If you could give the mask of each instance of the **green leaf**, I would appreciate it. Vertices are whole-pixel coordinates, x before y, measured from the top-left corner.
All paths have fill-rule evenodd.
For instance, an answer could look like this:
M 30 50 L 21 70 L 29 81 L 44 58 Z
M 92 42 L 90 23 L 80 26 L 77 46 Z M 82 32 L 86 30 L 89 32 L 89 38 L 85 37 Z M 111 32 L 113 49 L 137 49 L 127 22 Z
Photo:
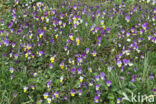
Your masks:
M 113 100 L 114 98 L 114 97 L 113 93 L 109 93 L 107 98 Z

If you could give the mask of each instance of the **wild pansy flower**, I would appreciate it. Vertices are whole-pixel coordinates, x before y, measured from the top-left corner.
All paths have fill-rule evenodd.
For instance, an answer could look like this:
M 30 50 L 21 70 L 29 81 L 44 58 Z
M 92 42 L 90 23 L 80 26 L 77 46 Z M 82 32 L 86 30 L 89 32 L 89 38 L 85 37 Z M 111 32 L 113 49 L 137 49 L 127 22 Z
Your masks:
M 94 102 L 97 103 L 99 103 L 99 97 L 97 96 L 94 97 Z
M 47 98 L 47 100 L 48 104 L 52 103 L 51 102 L 51 98 Z
M 109 80 L 107 81 L 106 82 L 107 86 L 110 87 L 111 85 L 111 81 Z
M 49 95 L 47 92 L 43 94 L 44 99 L 47 99 Z
M 73 7 L 74 10 L 77 10 L 77 6 L 75 4 Z
M 44 16 L 43 17 L 42 15 L 41 20 L 44 21 Z
M 11 81 L 14 77 L 14 75 L 10 75 Z
M 130 16 L 126 16 L 125 19 L 128 23 L 130 20 Z
M 90 53 L 89 52 L 89 48 L 86 48 L 86 54 Z
M 121 98 L 118 98 L 117 100 L 117 104 L 120 104 L 121 102 Z
M 24 86 L 24 92 L 27 92 L 28 88 L 29 87 Z
M 96 86 L 96 90 L 99 90 L 100 86 L 98 83 Z
M 93 81 L 89 83 L 89 86 L 93 86 L 94 82 L 95 81 Z
M 54 94 L 56 98 L 60 95 L 59 94 L 56 90 Z
M 135 82 L 136 78 L 136 75 L 133 75 L 132 78 L 132 80 L 130 81 Z
M 59 21 L 59 25 L 62 25 L 62 21 Z
M 75 69 L 75 68 L 72 68 L 71 71 L 74 75 L 76 70 Z
M 44 51 L 39 51 L 39 54 L 38 52 L 39 56 L 43 56 L 44 55 Z
M 12 47 L 14 48 L 16 44 L 14 43 L 12 43 Z
M 74 39 L 72 34 L 69 34 L 70 41 L 71 39 L 73 42 Z
M 11 67 L 10 69 L 10 73 L 13 73 L 14 72 L 14 68 Z
M 49 65 L 50 70 L 51 69 L 53 68 L 53 64 L 51 62 Z
M 54 94 L 51 96 L 53 101 L 55 99 L 55 95 Z
M 99 81 L 99 76 L 97 76 L 99 75 L 95 76 L 95 80 L 98 81 Z
M 62 83 L 64 78 L 62 75 L 60 78 L 60 82 Z
M 9 54 L 10 58 L 13 56 L 13 53 L 11 53 Z
M 70 92 L 71 96 L 75 96 L 76 91 L 72 89 Z
M 89 72 L 92 72 L 92 68 L 88 68 Z
M 117 64 L 119 68 L 120 67 L 122 66 L 122 62 L 119 60 L 117 60 Z
M 97 55 L 96 51 L 93 51 L 92 55 L 95 57 Z
M 153 94 L 156 94 L 156 88 L 155 88 L 151 90 L 155 93 Z
M 63 61 L 60 65 L 60 68 L 63 69 L 64 69 L 64 63 Z
M 85 24 L 86 28 L 88 25 L 88 23 L 86 21 Z
M 108 67 L 108 72 L 112 72 L 110 71 L 114 68 L 112 67 Z
M 125 32 L 125 31 L 126 30 L 122 29 L 120 30 L 123 35 Z
M 36 88 L 34 87 L 36 86 L 32 85 L 29 87 L 33 90 Z
M 17 95 L 17 93 L 13 93 L 13 97 L 16 97 Z
M 51 63 L 54 63 L 55 59 L 55 57 L 54 56 L 50 58 Z
M 106 79 L 105 78 L 105 76 L 104 72 L 102 72 L 100 73 L 101 79 L 102 80 Z
M 78 74 L 81 74 L 82 70 L 82 68 L 80 66 L 77 70 Z
M 37 1 L 36 6 L 40 8 L 42 5 L 43 7 L 43 3 L 42 2 L 38 2 Z
M 81 75 L 79 79 L 80 79 L 80 82 L 83 82 L 83 77 Z
M 100 22 L 103 27 L 104 24 L 104 20 L 101 20 Z
M 47 82 L 47 87 L 50 88 L 51 82 L 51 80 Z
M 80 38 L 78 37 L 77 36 L 76 41 L 77 45 L 81 44 L 80 43 Z
M 124 59 L 123 58 L 123 62 L 126 67 L 129 63 L 130 61 L 131 60 Z
M 28 53 L 25 53 L 25 58 L 27 58 L 28 57 Z
M 80 88 L 78 92 L 79 94 L 80 97 L 82 94 L 82 90 Z
M 111 31 L 111 29 L 110 28 L 106 28 L 107 33 L 110 33 Z
M 131 32 L 134 33 L 135 32 L 135 28 L 131 28 Z
M 80 57 L 78 57 L 77 60 L 80 65 L 83 61 L 84 60 Z

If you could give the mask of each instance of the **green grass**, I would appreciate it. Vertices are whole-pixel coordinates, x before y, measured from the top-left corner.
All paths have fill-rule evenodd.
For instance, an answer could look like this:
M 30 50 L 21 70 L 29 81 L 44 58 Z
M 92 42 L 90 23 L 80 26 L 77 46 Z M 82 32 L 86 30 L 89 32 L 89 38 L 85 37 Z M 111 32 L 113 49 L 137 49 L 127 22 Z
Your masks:
M 43 98 L 43 94 L 46 92 L 54 93 L 55 91 L 59 91 L 59 97 L 53 100 L 52 103 L 61 104 L 61 103 L 68 104 L 94 104 L 94 98 L 97 94 L 95 89 L 97 84 L 100 84 L 101 98 L 100 96 L 101 104 L 116 104 L 118 98 L 123 98 L 123 93 L 125 93 L 131 98 L 131 93 L 138 94 L 145 94 L 149 95 L 153 94 L 152 89 L 156 88 L 155 78 L 156 70 L 156 51 L 155 44 L 148 40 L 148 36 L 152 35 L 154 24 L 155 23 L 146 18 L 151 14 L 149 12 L 144 14 L 146 9 L 152 10 L 153 5 L 142 2 L 138 2 L 134 0 L 128 0 L 125 2 L 126 8 L 122 11 L 128 14 L 128 11 L 133 9 L 136 4 L 144 8 L 142 11 L 135 12 L 131 17 L 131 22 L 127 23 L 124 17 L 119 10 L 111 19 L 112 12 L 107 12 L 103 19 L 101 14 L 98 18 L 95 15 L 95 20 L 92 20 L 92 15 L 82 15 L 83 22 L 76 29 L 70 30 L 73 26 L 69 23 L 69 14 L 77 15 L 81 15 L 82 9 L 84 8 L 83 4 L 88 5 L 86 9 L 89 13 L 96 12 L 96 6 L 102 4 L 101 11 L 107 7 L 109 11 L 113 7 L 114 3 L 121 5 L 121 0 L 112 0 L 112 2 L 103 2 L 106 0 L 101 0 L 97 1 L 93 0 L 71 0 L 70 2 L 64 3 L 64 0 L 55 0 L 50 2 L 49 0 L 40 0 L 46 5 L 48 4 L 53 6 L 57 11 L 58 15 L 55 17 L 59 19 L 59 13 L 67 13 L 68 16 L 61 20 L 68 25 L 62 29 L 58 25 L 58 29 L 62 30 L 62 34 L 54 31 L 52 23 L 47 23 L 40 21 L 36 21 L 33 16 L 32 10 L 33 10 L 32 4 L 29 10 L 27 7 L 22 7 L 22 2 L 27 4 L 30 0 L 23 0 L 18 5 L 14 6 L 13 1 L 0 2 L 0 9 L 2 8 L 1 16 L 4 20 L 4 26 L 0 26 L 0 30 L 5 29 L 4 33 L 0 34 L 0 42 L 7 38 L 10 42 L 16 42 L 16 47 L 2 45 L 0 48 L 0 104 L 41 104 L 40 101 L 42 99 L 44 104 L 48 102 Z M 133 63 L 132 67 L 125 66 L 123 73 L 120 67 L 117 66 L 115 58 L 121 53 L 123 48 L 118 46 L 118 42 L 127 49 L 137 38 L 145 38 L 138 45 L 144 58 L 137 52 L 131 50 L 130 55 L 125 55 L 123 58 L 131 60 Z M 33 28 L 33 35 L 31 39 L 29 38 L 30 34 L 28 32 L 31 25 L 28 29 L 24 27 L 24 31 L 21 32 L 20 35 L 14 32 L 7 35 L 10 30 L 7 25 L 12 19 L 11 13 L 7 10 L 8 8 L 17 9 L 17 13 L 21 18 L 12 26 L 15 30 L 20 28 L 19 24 L 31 23 L 35 25 Z M 135 36 L 119 38 L 121 27 L 128 31 L 137 24 L 142 24 L 142 23 L 149 22 L 149 30 L 142 35 L 138 34 Z M 106 35 L 106 37 L 102 37 L 100 46 L 96 45 L 98 36 L 102 36 L 100 32 L 95 33 L 91 32 L 89 28 L 94 24 L 99 27 L 101 27 L 101 20 L 104 20 L 104 26 L 111 28 L 111 33 Z M 36 55 L 35 58 L 25 58 L 25 51 L 21 44 L 34 44 L 31 52 Z M 47 38 L 41 38 L 41 45 L 38 47 L 37 33 L 38 27 L 43 28 L 45 24 L 47 27 L 47 32 L 44 36 Z M 90 48 L 90 52 L 87 56 L 87 60 L 83 59 L 82 65 L 78 65 L 75 55 L 84 53 L 86 48 Z M 108 87 L 103 80 L 96 81 L 95 76 L 100 75 L 101 71 L 106 74 L 106 80 L 111 80 L 111 88 Z M 79 87 L 80 83 L 79 76 L 84 76 L 83 83 L 88 82 L 95 81 L 93 86 Z M 75 74 L 75 77 L 71 73 L 69 69 L 81 67 L 83 70 L 84 75 Z M 77 92 L 74 98 L 70 94 L 70 89 L 82 89 L 83 91 L 82 96 L 78 96 Z M 56 53 L 56 61 L 53 65 L 52 69 L 49 68 L 50 60 L 54 53 Z M 72 44 L 67 42 L 69 33 L 73 33 L 74 40 Z M 76 11 L 72 11 L 73 6 L 78 3 L 82 4 L 79 6 L 80 13 Z M 43 50 L 46 54 L 40 58 L 36 53 Z M 20 56 L 16 59 L 9 56 L 11 52 Z M 26 9 L 30 15 L 24 18 L 23 13 Z M 76 39 L 77 37 L 81 38 L 80 45 L 76 45 Z M 52 81 L 51 88 L 47 88 L 47 82 L 51 80 Z M 67 96 L 68 100 L 62 102 L 61 96 Z M 64 69 L 60 69 L 60 65 L 62 62 L 69 67 L 64 66 Z M 131 82 L 133 74 L 137 76 L 135 82 Z M 124 100 L 120 104 L 131 104 L 133 103 Z M 24 93 L 23 90 L 24 86 L 29 87 L 28 91 Z M 69 7 L 70 9 L 60 7 L 62 3 Z M 95 49 L 97 52 L 97 56 L 93 57 L 92 53 Z M 109 72 L 107 68 L 113 66 L 116 67 Z M 37 14 L 42 17 L 45 13 L 42 11 Z M 142 17 L 142 13 L 145 17 L 141 22 L 137 21 Z M 12 67 L 16 70 L 12 73 L 8 70 Z M 64 77 L 63 83 L 60 83 L 60 76 Z M 95 7 L 91 11 L 87 9 L 91 6 Z M 92 73 L 88 72 L 88 67 L 92 68 Z M 36 85 L 34 90 L 30 88 L 31 85 Z M 69 60 L 74 60 L 75 64 L 70 63 Z M 52 39 L 54 39 L 54 43 L 48 42 Z M 68 47 L 67 51 L 64 50 L 64 46 Z M 150 75 L 154 75 L 154 79 L 150 78 Z M 138 31 L 143 28 L 139 25 Z M 37 73 L 37 76 L 33 76 L 32 73 Z M 13 79 L 10 78 L 11 75 L 15 75 Z M 88 26 L 85 26 L 85 22 L 88 22 Z M 58 38 L 56 38 L 55 34 L 58 34 Z M 129 38 L 131 42 L 125 40 Z M 49 7 L 46 11 L 50 11 Z M 124 79 L 120 79 L 121 75 Z M 12 95 L 16 92 L 16 96 Z M 135 72 L 135 67 L 138 70 Z M 149 103 L 141 103 L 144 104 L 151 104 Z M 137 102 L 132 104 L 138 104 Z

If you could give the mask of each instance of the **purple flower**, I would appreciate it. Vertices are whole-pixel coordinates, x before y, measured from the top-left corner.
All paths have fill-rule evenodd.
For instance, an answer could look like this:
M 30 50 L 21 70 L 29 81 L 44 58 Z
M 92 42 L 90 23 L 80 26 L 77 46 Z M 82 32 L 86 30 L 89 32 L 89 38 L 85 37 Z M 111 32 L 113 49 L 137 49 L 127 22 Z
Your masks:
M 75 73 L 76 69 L 75 71 L 75 68 L 72 68 L 71 71 L 73 73 Z
M 59 94 L 56 90 L 54 94 L 56 98 L 60 95 Z
M 43 51 L 39 51 L 39 56 L 43 56 L 44 54 L 44 52 Z
M 118 98 L 117 100 L 117 104 L 120 104 L 121 102 L 121 98 Z
M 51 62 L 49 65 L 50 70 L 51 69 L 53 68 L 53 64 Z
M 71 96 L 75 96 L 76 91 L 72 89 L 70 92 L 71 94 Z
M 14 77 L 14 75 L 10 75 L 11 81 Z
M 95 76 L 95 80 L 98 81 L 99 81 L 99 76 L 97 76 L 99 75 Z
M 97 53 L 95 52 L 97 51 L 93 51 L 92 55 L 95 57 Z
M 86 48 L 86 54 L 90 53 L 89 52 L 89 48 Z
M 125 19 L 128 23 L 130 20 L 130 16 L 126 16 Z
M 134 82 L 136 80 L 136 76 L 134 74 L 132 77 L 132 80 L 130 81 Z
M 17 95 L 17 93 L 13 93 L 13 96 L 16 97 Z
M 123 62 L 126 67 L 130 61 L 126 59 L 123 59 Z
M 47 87 L 49 88 L 51 84 L 51 80 L 47 82 Z
M 107 86 L 110 87 L 111 85 L 111 81 L 109 80 L 107 81 L 106 82 Z
M 111 29 L 110 28 L 106 28 L 107 33 L 110 33 L 111 31 Z
M 10 73 L 13 73 L 14 72 L 14 68 L 11 67 L 10 69 Z
M 78 74 L 81 74 L 82 70 L 82 68 L 80 66 L 77 70 Z
M 96 86 L 96 90 L 98 91 L 100 87 L 100 85 L 98 83 Z
M 103 72 L 100 73 L 101 79 L 102 80 L 106 79 L 105 78 L 105 73 Z
M 80 88 L 79 90 L 79 96 L 83 95 L 82 94 L 82 90 Z
M 98 89 L 97 94 L 99 97 L 101 94 L 101 93 Z
M 117 60 L 117 64 L 119 68 L 120 67 L 122 66 L 122 62 L 119 60 Z
M 83 61 L 84 60 L 80 57 L 77 58 L 79 64 L 80 62 L 80 65 Z
M 94 102 L 97 103 L 99 103 L 99 97 L 97 96 L 94 97 Z

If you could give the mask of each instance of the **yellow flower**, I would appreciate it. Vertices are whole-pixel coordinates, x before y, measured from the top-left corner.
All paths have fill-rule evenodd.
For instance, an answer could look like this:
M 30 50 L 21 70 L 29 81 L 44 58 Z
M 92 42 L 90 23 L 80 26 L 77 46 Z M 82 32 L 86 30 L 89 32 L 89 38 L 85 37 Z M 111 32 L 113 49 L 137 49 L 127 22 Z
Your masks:
M 57 40 L 58 35 L 59 34 L 55 35 L 55 36 Z
M 60 67 L 62 70 L 64 68 L 64 64 L 61 64 Z
M 51 63 L 54 63 L 55 59 L 55 57 L 51 57 L 50 59 Z
M 40 34 L 39 37 L 42 38 L 42 34 Z
M 80 77 L 80 82 L 84 81 L 83 80 L 83 77 L 81 75 Z
M 26 48 L 24 48 L 24 51 L 26 51 Z
M 74 92 L 73 94 L 72 92 L 71 96 L 75 96 Z
M 41 20 L 44 21 L 44 17 L 41 17 Z
M 60 79 L 61 84 L 62 82 L 64 81 Z
M 25 58 L 29 57 L 28 56 L 27 52 L 25 55 Z
M 75 17 L 72 19 L 75 21 L 79 20 Z
M 27 92 L 28 87 L 24 87 L 24 93 Z
M 47 27 L 45 26 L 42 28 L 45 30 L 47 30 Z
M 48 19 L 47 17 L 46 22 L 49 23 L 49 18 Z
M 79 38 L 76 39 L 77 45 L 81 44 L 80 43 L 80 42 Z
M 47 100 L 48 104 L 52 103 L 51 102 L 51 99 L 49 98 L 47 98 Z
M 44 99 L 47 99 L 48 96 L 44 96 Z
M 72 41 L 74 40 L 72 35 L 70 36 L 69 36 Z
M 121 67 L 121 64 L 118 64 L 118 67 Z

